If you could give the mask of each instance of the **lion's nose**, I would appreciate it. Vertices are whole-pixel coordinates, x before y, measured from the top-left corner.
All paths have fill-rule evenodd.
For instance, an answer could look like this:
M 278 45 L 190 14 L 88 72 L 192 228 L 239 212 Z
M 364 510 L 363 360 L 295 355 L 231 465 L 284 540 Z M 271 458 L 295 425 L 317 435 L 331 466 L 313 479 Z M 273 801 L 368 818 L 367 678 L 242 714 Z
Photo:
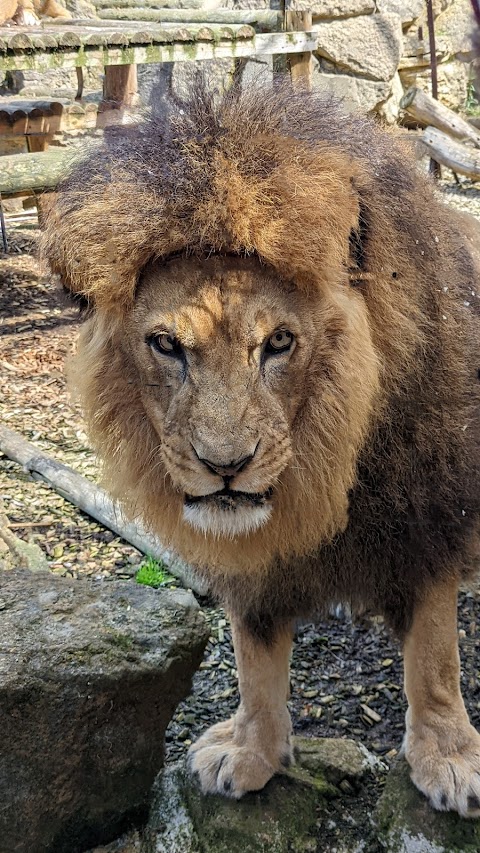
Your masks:
M 246 467 L 253 458 L 255 454 L 255 452 L 236 461 L 229 462 L 228 464 L 220 464 L 204 458 L 196 454 L 200 462 L 206 466 L 212 473 L 217 474 L 224 478 L 234 477 L 236 475 L 246 468 Z

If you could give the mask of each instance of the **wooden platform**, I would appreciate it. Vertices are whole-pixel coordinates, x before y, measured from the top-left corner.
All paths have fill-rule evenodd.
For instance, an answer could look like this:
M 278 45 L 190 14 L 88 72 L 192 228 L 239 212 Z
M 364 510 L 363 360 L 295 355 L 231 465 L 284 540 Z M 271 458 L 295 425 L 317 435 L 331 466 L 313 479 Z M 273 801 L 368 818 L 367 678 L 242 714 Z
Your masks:
M 59 132 L 81 129 L 92 129 L 96 127 L 98 105 L 94 103 L 77 104 L 65 99 L 58 98 L 54 99 L 40 98 L 32 99 L 13 97 L 0 99 L 0 133 L 1 137 L 22 136 L 32 136 L 45 135 L 50 137 Z
M 147 23 L 140 21 L 72 21 L 35 27 L 0 27 L 0 72 L 27 69 L 41 72 L 53 69 L 68 69 L 90 67 L 102 69 L 111 65 L 131 65 L 230 58 L 234 59 L 267 54 L 283 55 L 316 50 L 317 36 L 314 30 L 303 32 L 257 32 L 253 25 L 215 23 L 203 24 L 171 22 Z

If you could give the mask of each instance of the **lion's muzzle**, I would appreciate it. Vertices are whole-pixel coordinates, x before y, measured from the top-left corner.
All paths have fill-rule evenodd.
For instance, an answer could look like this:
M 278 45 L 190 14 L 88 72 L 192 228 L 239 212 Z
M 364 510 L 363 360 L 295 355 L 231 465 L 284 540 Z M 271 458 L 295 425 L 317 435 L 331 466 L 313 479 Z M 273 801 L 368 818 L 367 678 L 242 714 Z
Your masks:
M 223 537 L 233 538 L 239 535 L 244 535 L 256 529 L 266 523 L 270 517 L 272 510 L 271 500 L 273 493 L 272 487 L 262 493 L 254 493 L 235 491 L 227 487 L 210 495 L 199 496 L 185 495 L 184 510 L 184 519 L 193 527 L 205 533 L 213 534 L 216 538 Z

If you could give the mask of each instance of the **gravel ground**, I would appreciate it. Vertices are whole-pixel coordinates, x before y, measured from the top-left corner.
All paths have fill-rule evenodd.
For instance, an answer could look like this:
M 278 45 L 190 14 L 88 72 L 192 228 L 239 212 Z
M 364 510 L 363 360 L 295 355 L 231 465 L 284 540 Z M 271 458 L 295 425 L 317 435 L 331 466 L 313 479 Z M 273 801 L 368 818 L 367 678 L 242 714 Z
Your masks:
M 92 479 L 98 477 L 99 469 L 84 433 L 78 407 L 68 398 L 63 369 L 78 332 L 77 312 L 64 302 L 58 290 L 33 257 L 37 236 L 36 223 L 32 217 L 30 223 L 9 226 L 10 252 L 0 256 L 0 381 L 2 388 L 0 415 L 3 421 L 38 446 Z M 401 743 L 405 706 L 402 690 L 401 659 L 397 645 L 389 637 L 380 620 L 369 619 L 353 625 L 345 613 L 314 626 L 299 627 L 293 658 L 291 711 L 296 732 L 309 735 L 340 735 L 354 737 L 388 760 L 394 757 Z M 0 496 L 17 535 L 37 542 L 46 551 L 53 573 L 77 577 L 89 575 L 104 577 L 106 581 L 131 583 L 142 558 L 141 554 L 23 472 L 21 467 L 5 458 L 0 458 Z M 236 671 L 229 628 L 223 612 L 202 601 L 211 626 L 211 636 L 203 665 L 195 677 L 192 695 L 178 709 L 167 735 L 167 758 L 177 758 L 208 725 L 233 713 L 237 703 Z M 462 593 L 459 610 L 463 690 L 473 722 L 480 726 L 480 682 L 478 669 L 480 637 L 476 627 L 480 616 L 480 593 L 476 588 Z M 457 185 L 444 181 L 438 189 L 451 205 L 480 217 L 480 190 L 467 182 Z

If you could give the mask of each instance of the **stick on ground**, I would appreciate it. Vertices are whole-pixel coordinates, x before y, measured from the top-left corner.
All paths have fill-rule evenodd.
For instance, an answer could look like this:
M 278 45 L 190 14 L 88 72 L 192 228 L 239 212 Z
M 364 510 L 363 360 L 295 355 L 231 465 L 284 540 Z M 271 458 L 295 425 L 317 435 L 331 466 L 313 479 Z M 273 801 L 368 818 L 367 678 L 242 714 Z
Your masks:
M 191 568 L 177 557 L 173 552 L 163 546 L 161 542 L 142 528 L 141 524 L 127 521 L 119 508 L 102 489 L 69 467 L 44 454 L 33 445 L 25 440 L 20 434 L 0 424 L 0 451 L 9 458 L 23 466 L 36 479 L 40 479 L 71 503 L 131 544 L 141 552 L 164 562 L 170 572 L 186 586 L 191 588 L 199 594 L 205 594 L 207 590 L 195 576 Z

